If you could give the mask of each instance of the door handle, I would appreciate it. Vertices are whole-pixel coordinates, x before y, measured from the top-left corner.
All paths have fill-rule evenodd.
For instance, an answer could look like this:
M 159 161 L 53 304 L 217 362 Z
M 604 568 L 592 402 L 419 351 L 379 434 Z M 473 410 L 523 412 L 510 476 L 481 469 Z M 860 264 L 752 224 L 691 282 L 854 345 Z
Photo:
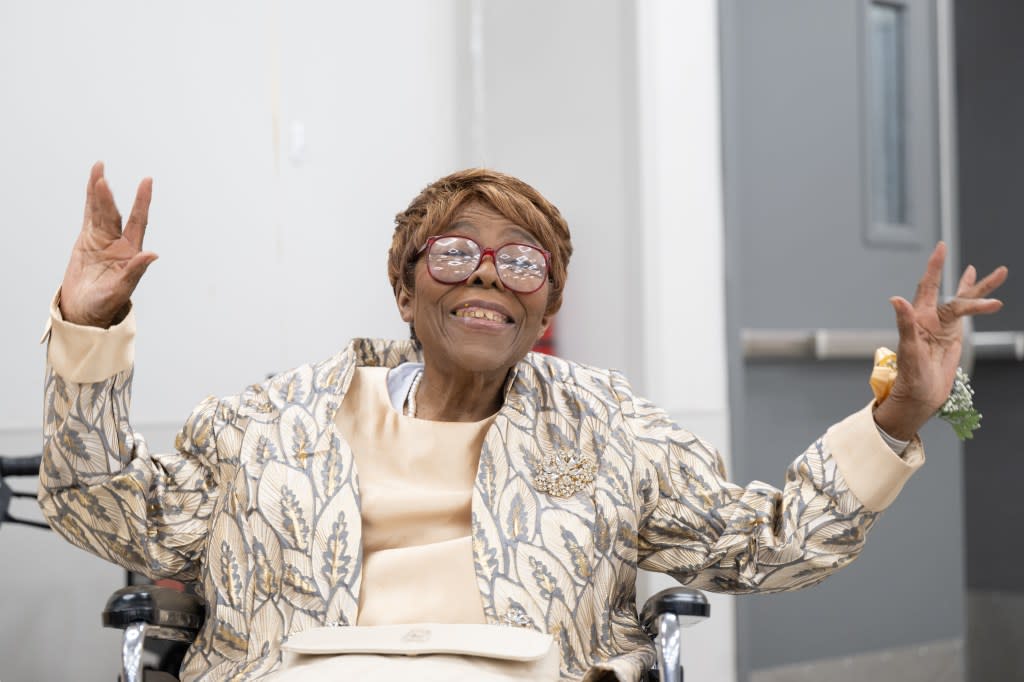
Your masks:
M 740 332 L 744 359 L 748 361 L 779 360 L 872 360 L 876 347 L 885 346 L 895 349 L 898 341 L 896 330 L 876 329 L 745 329 Z M 972 332 L 969 320 L 964 335 L 963 364 L 965 371 L 972 372 L 975 359 L 1024 361 L 1024 331 L 998 331 Z

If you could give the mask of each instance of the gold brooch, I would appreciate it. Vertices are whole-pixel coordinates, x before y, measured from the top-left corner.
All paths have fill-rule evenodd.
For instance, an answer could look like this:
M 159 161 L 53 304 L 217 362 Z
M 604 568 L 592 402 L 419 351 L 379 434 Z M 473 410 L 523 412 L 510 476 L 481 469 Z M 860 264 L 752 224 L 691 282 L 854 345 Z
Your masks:
M 541 463 L 540 471 L 534 478 L 534 487 L 540 492 L 560 497 L 569 497 L 590 485 L 595 479 L 597 466 L 593 456 L 566 449 L 561 449 L 556 453 L 545 453 Z

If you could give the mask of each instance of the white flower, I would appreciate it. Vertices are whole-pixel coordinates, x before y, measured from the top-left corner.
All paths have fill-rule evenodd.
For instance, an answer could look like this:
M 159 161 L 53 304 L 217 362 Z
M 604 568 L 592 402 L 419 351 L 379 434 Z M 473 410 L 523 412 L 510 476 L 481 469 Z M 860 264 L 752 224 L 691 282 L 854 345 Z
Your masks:
M 950 423 L 959 439 L 965 440 L 973 437 L 973 431 L 979 428 L 982 416 L 975 408 L 973 402 L 974 391 L 970 384 L 969 376 L 962 369 L 958 366 L 950 396 L 937 413 L 940 418 Z

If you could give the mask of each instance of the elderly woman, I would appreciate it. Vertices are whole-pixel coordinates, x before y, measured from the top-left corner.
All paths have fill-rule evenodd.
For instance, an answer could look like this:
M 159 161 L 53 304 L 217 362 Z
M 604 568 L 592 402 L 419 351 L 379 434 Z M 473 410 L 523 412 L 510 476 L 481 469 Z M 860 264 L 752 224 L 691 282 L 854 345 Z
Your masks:
M 636 680 L 653 661 L 652 647 L 638 625 L 634 586 L 637 567 L 666 572 L 687 585 L 733 593 L 789 590 L 815 584 L 857 557 L 870 527 L 925 458 L 916 433 L 949 395 L 960 353 L 962 315 L 995 312 L 1001 304 L 985 297 L 1007 277 L 1003 267 L 978 282 L 972 267 L 963 274 L 956 299 L 936 304 L 944 245 L 933 252 L 913 303 L 893 298 L 899 331 L 899 373 L 890 395 L 835 424 L 793 461 L 781 491 L 759 482 L 742 487 L 727 481 L 719 453 L 635 393 L 621 374 L 529 352 L 561 305 L 571 248 L 568 226 L 556 208 L 531 187 L 505 174 L 479 169 L 458 172 L 429 185 L 397 218 L 387 269 L 400 314 L 412 331 L 411 341 L 354 340 L 332 358 L 294 369 L 228 398 L 207 398 L 189 416 L 170 454 L 154 454 L 128 423 L 135 325 L 129 298 L 155 254 L 142 249 L 152 182 L 143 180 L 124 228 L 99 163 L 89 178 L 84 223 L 51 314 L 40 500 L 51 525 L 73 543 L 136 572 L 199 582 L 209 616 L 183 667 L 183 679 L 256 679 L 280 668 L 283 647 L 300 633 L 329 625 L 357 626 L 424 622 L 489 625 L 498 633 L 517 627 L 551 635 L 559 678 Z

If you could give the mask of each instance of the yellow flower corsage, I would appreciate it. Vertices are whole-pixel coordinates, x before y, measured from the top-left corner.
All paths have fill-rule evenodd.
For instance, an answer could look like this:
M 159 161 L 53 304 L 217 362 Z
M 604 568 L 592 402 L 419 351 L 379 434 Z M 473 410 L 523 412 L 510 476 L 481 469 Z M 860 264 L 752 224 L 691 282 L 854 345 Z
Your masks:
M 970 384 L 969 376 L 958 366 L 950 396 L 936 414 L 951 425 L 958 438 L 962 441 L 973 437 L 973 431 L 979 429 L 982 416 L 975 408 L 973 404 L 974 391 Z M 869 382 L 877 403 L 881 403 L 889 396 L 897 375 L 897 354 L 884 346 L 875 350 L 874 365 Z
M 876 402 L 880 404 L 889 396 L 897 375 L 897 357 L 895 352 L 885 347 L 878 347 L 874 355 L 874 365 L 869 382 L 875 397 Z

